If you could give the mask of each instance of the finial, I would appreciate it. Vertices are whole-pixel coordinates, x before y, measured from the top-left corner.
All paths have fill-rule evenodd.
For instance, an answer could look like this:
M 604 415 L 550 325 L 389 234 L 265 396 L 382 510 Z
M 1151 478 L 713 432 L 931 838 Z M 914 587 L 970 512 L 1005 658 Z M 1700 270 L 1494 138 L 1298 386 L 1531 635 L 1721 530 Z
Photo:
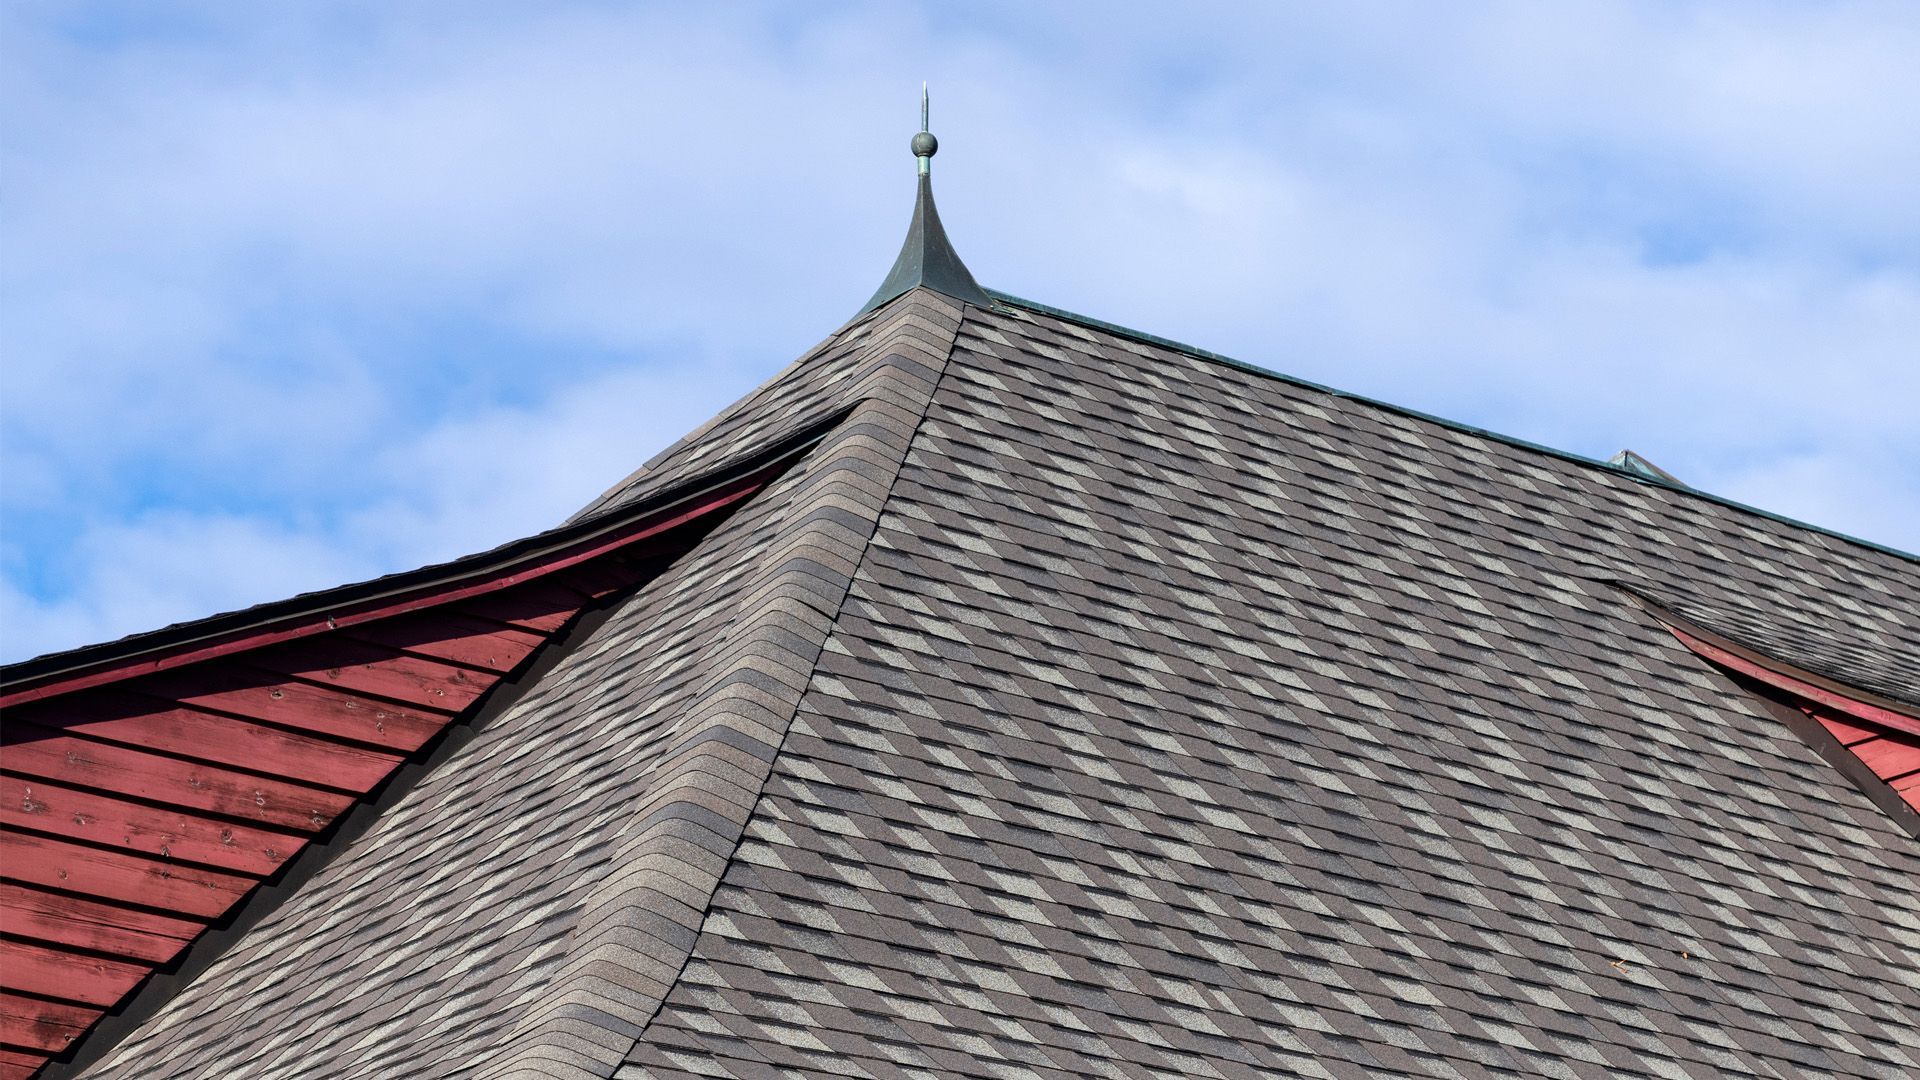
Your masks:
M 937 151 L 939 143 L 929 130 L 929 97 L 926 83 L 924 81 L 921 108 L 921 130 L 913 136 L 910 146 L 918 161 L 918 172 L 922 175 L 930 175 L 930 160 Z
M 912 137 L 911 146 L 918 161 L 917 195 L 908 234 L 890 273 L 860 314 L 866 313 L 915 288 L 925 288 L 982 308 L 992 307 L 992 299 L 982 290 L 954 251 L 942 227 L 933 199 L 929 166 L 939 144 L 928 128 L 928 92 L 923 82 L 921 130 Z

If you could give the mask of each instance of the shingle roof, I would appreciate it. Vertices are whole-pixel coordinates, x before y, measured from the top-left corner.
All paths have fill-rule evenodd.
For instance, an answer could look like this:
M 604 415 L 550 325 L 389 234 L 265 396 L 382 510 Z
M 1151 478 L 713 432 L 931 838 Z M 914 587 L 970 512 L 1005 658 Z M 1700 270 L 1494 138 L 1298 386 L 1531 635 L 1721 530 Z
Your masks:
M 797 465 L 578 641 L 525 697 L 444 761 L 306 885 L 93 1067 L 87 1076 L 1485 1076 L 1892 1076 L 1920 1071 L 1920 845 L 1733 679 L 1689 653 L 1636 601 L 1635 592 L 1753 649 L 1912 706 L 1920 644 L 1920 563 L 1624 473 L 1256 372 L 1044 310 L 963 305 L 922 288 L 862 318 L 582 513 L 603 514 L 823 420 L 832 431 Z

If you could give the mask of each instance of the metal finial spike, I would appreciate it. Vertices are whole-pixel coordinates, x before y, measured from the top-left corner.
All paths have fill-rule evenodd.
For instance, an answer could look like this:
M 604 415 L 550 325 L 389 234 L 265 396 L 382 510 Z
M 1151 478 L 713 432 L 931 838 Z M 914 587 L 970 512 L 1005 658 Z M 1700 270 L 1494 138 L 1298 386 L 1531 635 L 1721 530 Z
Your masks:
M 860 313 L 865 314 L 910 291 L 921 287 L 982 308 L 991 308 L 994 302 L 980 287 L 955 252 L 944 231 L 934 204 L 929 166 L 939 144 L 928 129 L 929 93 L 923 82 L 921 130 L 912 137 L 911 147 L 918 164 L 915 205 L 906 239 L 886 279 Z
M 918 161 L 918 173 L 923 176 L 930 176 L 930 159 L 937 152 L 938 142 L 929 129 L 929 98 L 926 84 L 923 82 L 921 130 L 913 136 L 910 146 Z

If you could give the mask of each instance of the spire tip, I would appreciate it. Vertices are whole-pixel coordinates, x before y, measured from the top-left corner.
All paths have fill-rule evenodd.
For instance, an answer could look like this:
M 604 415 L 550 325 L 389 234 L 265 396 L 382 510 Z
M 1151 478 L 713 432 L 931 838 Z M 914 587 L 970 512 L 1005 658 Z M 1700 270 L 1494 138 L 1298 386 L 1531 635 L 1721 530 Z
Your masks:
M 927 85 L 924 81 L 921 106 L 921 130 L 913 136 L 910 144 L 913 153 L 918 160 L 918 170 L 921 175 L 930 175 L 930 160 L 938 150 L 938 142 L 929 129 L 929 98 Z
M 929 93 L 923 82 L 921 106 L 921 130 L 912 137 L 911 148 L 917 160 L 919 173 L 914 211 L 906 239 L 889 275 L 860 313 L 864 315 L 912 289 L 924 288 L 981 308 L 992 307 L 992 300 L 979 286 L 949 243 L 934 205 L 929 164 L 939 145 L 929 128 Z

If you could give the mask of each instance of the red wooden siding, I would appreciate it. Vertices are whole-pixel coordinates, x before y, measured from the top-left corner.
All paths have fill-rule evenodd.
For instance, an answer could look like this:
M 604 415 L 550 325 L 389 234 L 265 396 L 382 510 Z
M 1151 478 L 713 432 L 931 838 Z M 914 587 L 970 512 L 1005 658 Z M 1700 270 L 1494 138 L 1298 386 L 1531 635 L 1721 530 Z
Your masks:
M 764 472 L 617 534 L 485 581 L 462 579 L 444 590 L 317 626 L 265 626 L 252 638 L 234 638 L 67 679 L 8 691 L 0 774 L 0 1079 L 29 1076 L 73 1046 L 102 1015 L 122 1006 L 150 974 L 175 964 L 204 929 L 228 921 L 248 897 L 390 777 L 598 599 L 641 583 L 696 542 L 708 524 L 764 484 Z
M 1668 624 L 1669 630 L 1690 649 L 1718 665 L 1793 695 L 1802 711 L 1816 720 L 1915 811 L 1920 811 L 1920 718 L 1896 708 L 1856 699 L 1792 673 L 1784 671 L 1708 641 L 1681 628 Z
M 1876 725 L 1850 717 L 1844 717 L 1814 706 L 1805 706 L 1804 710 L 1818 721 L 1877 775 L 1889 784 L 1908 805 L 1920 812 L 1920 736 Z
M 0 1049 L 0 1078 L 54 1057 L 154 971 L 174 962 L 203 929 L 226 918 L 261 882 L 270 880 L 356 801 L 373 793 L 401 764 L 565 624 L 550 617 L 541 632 L 456 609 L 415 613 L 359 633 L 317 636 L 9 708 L 0 767 Z M 587 592 L 567 589 L 573 615 L 591 601 Z M 555 615 L 552 595 L 526 608 Z

